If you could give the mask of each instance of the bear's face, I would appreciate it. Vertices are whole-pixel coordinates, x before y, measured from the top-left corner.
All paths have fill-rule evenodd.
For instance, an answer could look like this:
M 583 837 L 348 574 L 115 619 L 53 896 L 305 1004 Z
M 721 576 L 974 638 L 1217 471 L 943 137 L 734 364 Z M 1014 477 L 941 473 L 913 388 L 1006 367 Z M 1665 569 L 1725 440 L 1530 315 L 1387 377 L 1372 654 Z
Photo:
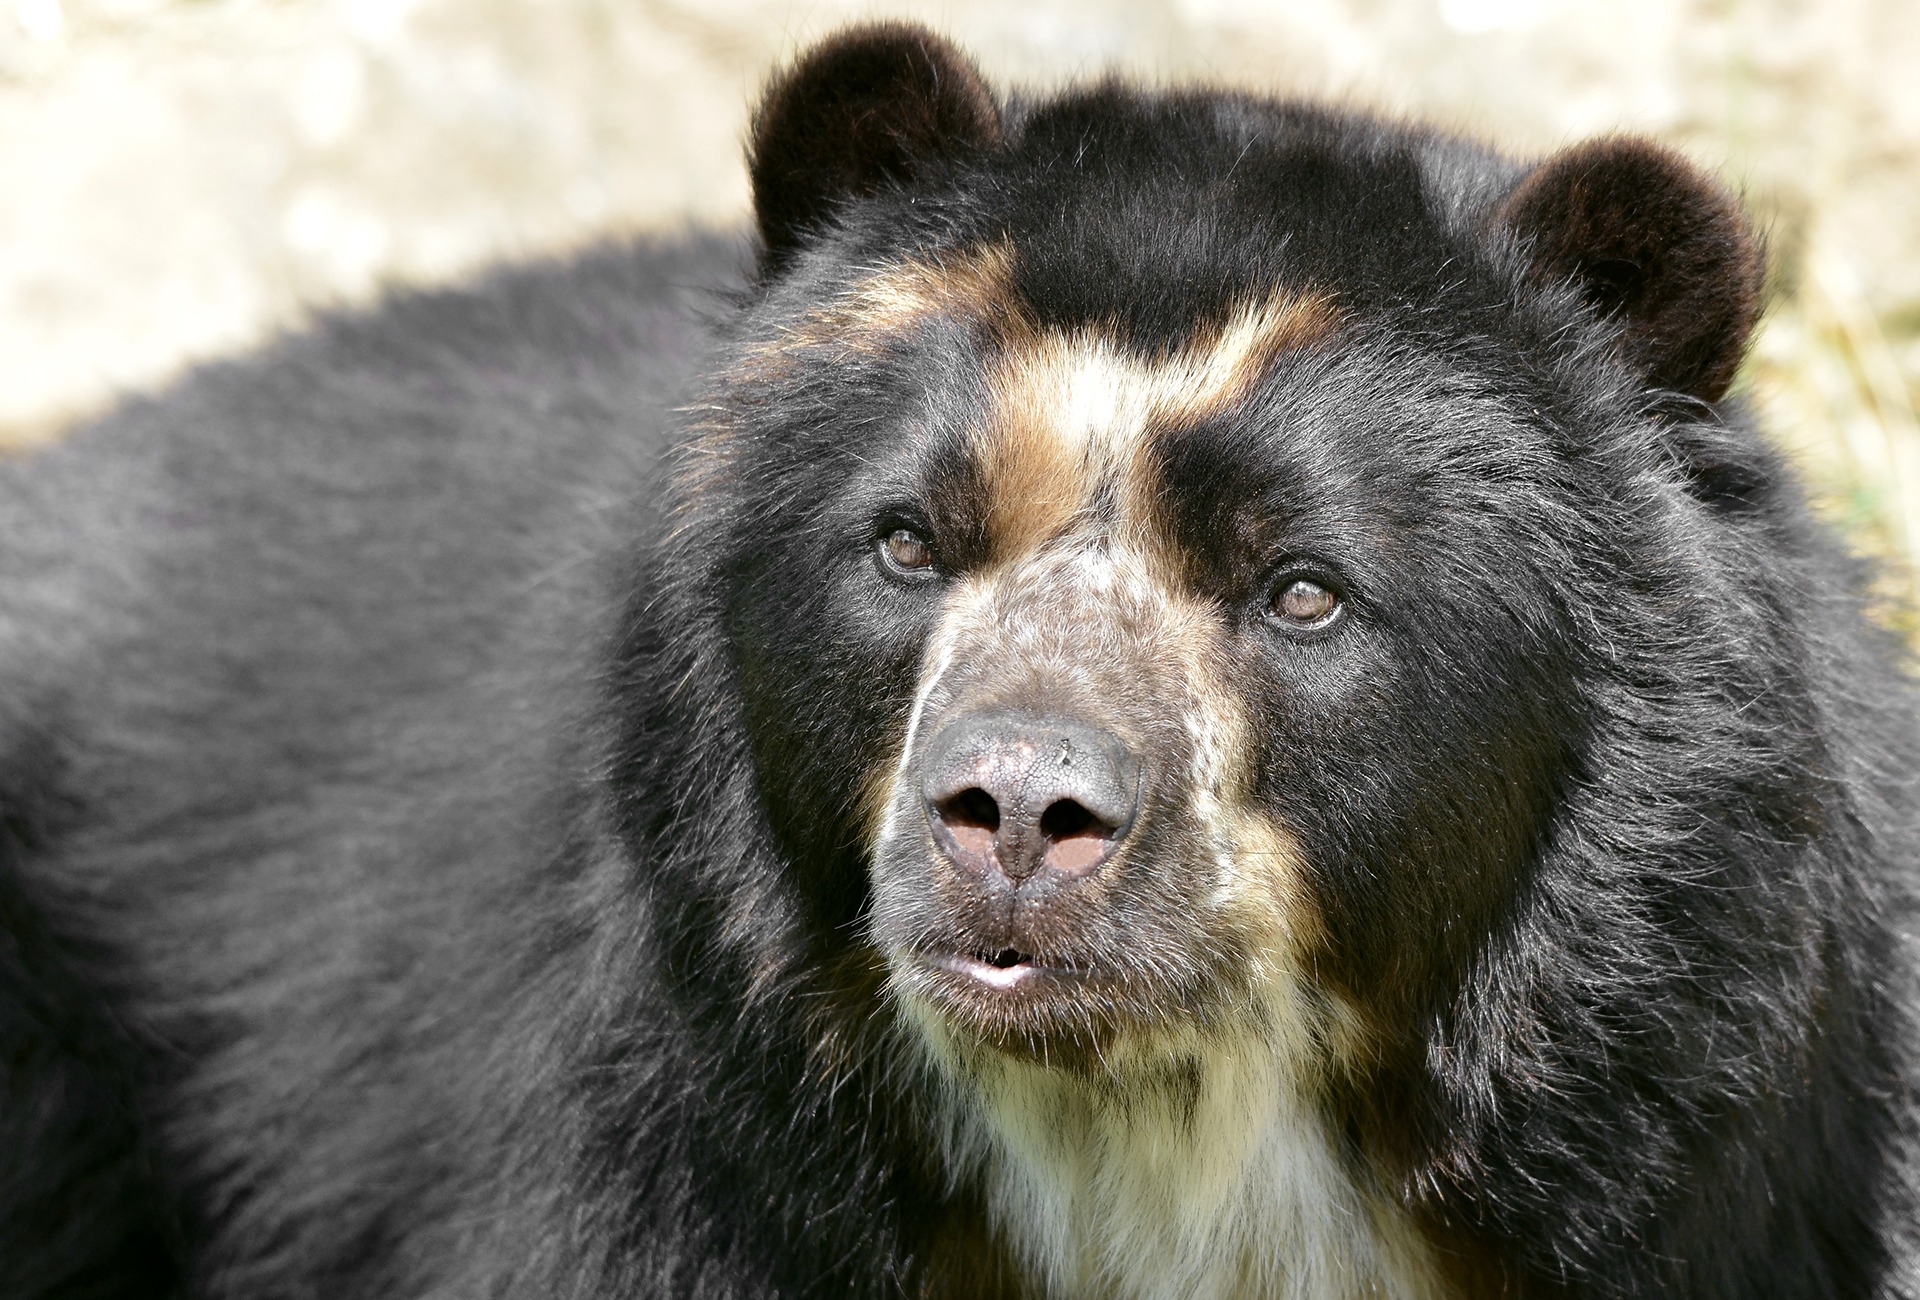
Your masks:
M 1303 657 L 1324 656 L 1348 615 L 1328 561 L 1297 551 L 1257 575 L 1230 553 L 1252 542 L 1231 524 L 1197 548 L 1179 533 L 1183 504 L 1166 477 L 1178 435 L 1228 417 L 1279 351 L 1304 347 L 1333 324 L 1324 300 L 1283 298 L 1251 307 L 1168 356 L 1144 356 L 1105 332 L 1048 330 L 1027 319 L 1006 270 L 1019 251 L 1002 245 L 975 259 L 999 270 L 986 307 L 1002 328 L 964 374 L 965 397 L 935 403 L 946 433 L 912 474 L 920 488 L 884 515 L 876 555 L 882 599 L 914 601 L 924 622 L 907 723 L 880 784 L 873 834 L 874 931 L 900 991 L 915 1005 L 1004 1049 L 1050 1058 L 1114 1049 L 1115 1035 L 1208 1023 L 1296 961 L 1314 932 L 1295 829 L 1256 797 L 1250 738 L 1270 732 L 1243 684 L 1263 653 L 1262 638 L 1293 639 Z
M 1577 777 L 1595 608 L 1636 598 L 1608 536 L 1632 527 L 1645 469 L 1617 446 L 1648 435 L 1644 380 L 1626 363 L 1569 365 L 1566 335 L 1591 328 L 1590 303 L 1666 330 L 1671 287 L 1626 284 L 1589 166 L 1480 196 L 1450 195 L 1416 140 L 1355 140 L 1329 115 L 1216 98 L 1155 100 L 1098 91 L 1030 111 L 1007 139 L 996 116 L 913 146 L 933 159 L 916 187 L 898 153 L 871 184 L 836 173 L 840 206 L 777 219 L 760 166 L 769 278 L 743 329 L 688 490 L 726 501 L 729 615 L 767 807 L 824 933 L 878 950 L 894 997 L 939 1046 L 1062 1065 L 1149 1056 L 1251 1031 L 1288 1056 L 1364 1065 L 1364 1058 L 1449 997 Z M 1628 166 L 1638 198 L 1703 184 L 1651 152 Z M 1711 399 L 1726 359 L 1647 352 Z M 758 148 L 805 108 L 805 67 L 765 111 Z M 1535 287 L 1585 258 L 1608 268 L 1587 296 Z M 1571 206 L 1586 233 L 1557 239 Z M 1620 354 L 1657 347 L 1628 329 Z
M 872 756 L 859 778 L 858 834 L 871 882 L 871 937 L 915 1013 L 1003 1050 L 1061 1062 L 1208 1032 L 1253 1016 L 1265 1031 L 1324 1036 L 1352 1028 L 1345 1004 L 1442 957 L 1424 917 L 1475 917 L 1505 888 L 1558 778 L 1572 701 L 1544 694 L 1563 635 L 1554 598 L 1554 440 L 1461 363 L 1419 351 L 1378 323 L 1342 312 L 1337 286 L 1287 283 L 1191 321 L 1177 345 L 1149 350 L 1096 323 L 1046 324 L 1017 285 L 1018 241 L 898 258 L 860 276 L 767 347 L 749 347 L 734 406 L 770 423 L 763 436 L 812 453 L 781 461 L 748 495 L 787 489 L 782 509 L 753 515 L 756 551 L 780 556 L 742 589 L 778 583 L 784 619 L 742 611 L 750 662 L 807 683 L 813 738 L 794 738 L 771 768 L 800 762 L 818 791 L 840 784 L 847 754 Z M 1537 514 L 1489 502 L 1490 481 L 1537 496 Z M 794 712 L 784 689 L 766 717 Z

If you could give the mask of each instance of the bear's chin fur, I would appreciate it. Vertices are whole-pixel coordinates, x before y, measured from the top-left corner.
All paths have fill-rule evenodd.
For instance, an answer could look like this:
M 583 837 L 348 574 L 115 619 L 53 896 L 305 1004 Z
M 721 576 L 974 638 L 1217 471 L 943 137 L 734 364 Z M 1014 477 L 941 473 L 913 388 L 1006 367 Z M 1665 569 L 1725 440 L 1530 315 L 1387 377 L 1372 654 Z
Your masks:
M 1057 1059 L 1033 1044 L 1013 1053 L 970 1034 L 909 994 L 898 999 L 940 1082 L 937 1112 L 943 1159 L 951 1169 L 986 1186 L 992 1217 L 1047 1294 L 1068 1297 L 1271 1297 L 1301 1300 L 1384 1295 L 1422 1299 L 1450 1294 L 1429 1244 L 1391 1194 L 1358 1178 L 1338 1134 L 1329 1131 L 1322 1104 L 1332 1038 L 1327 1010 L 1292 981 L 1279 976 L 1230 1022 L 1209 1033 L 1139 1031 L 1110 1038 L 1096 1054 Z

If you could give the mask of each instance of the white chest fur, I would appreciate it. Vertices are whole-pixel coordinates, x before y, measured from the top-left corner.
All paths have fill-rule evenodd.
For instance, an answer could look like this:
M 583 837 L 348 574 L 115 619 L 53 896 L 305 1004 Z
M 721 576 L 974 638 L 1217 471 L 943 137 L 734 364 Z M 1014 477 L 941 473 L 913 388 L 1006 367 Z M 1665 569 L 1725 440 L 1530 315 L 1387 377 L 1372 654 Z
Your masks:
M 1428 1247 L 1400 1209 L 1366 1187 L 1334 1144 L 1315 1106 L 1302 1103 L 1277 1054 L 1250 1044 L 1210 1044 L 1208 1051 L 1168 1054 L 1163 1068 L 1133 1061 L 1122 1078 L 1089 1077 L 988 1054 L 951 1055 L 953 1041 L 936 1033 L 935 1047 L 949 1082 L 950 1155 L 984 1182 L 998 1226 L 1047 1295 L 1064 1300 L 1350 1300 L 1355 1297 L 1437 1298 L 1444 1294 Z

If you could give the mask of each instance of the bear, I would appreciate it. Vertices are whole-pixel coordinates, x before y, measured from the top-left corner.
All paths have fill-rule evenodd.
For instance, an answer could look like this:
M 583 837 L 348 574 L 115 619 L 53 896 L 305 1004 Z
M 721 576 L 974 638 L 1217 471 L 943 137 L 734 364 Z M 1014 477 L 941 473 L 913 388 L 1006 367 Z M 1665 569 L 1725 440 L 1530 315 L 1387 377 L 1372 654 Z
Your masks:
M 1481 142 L 1345 106 L 1107 79 L 1038 97 L 997 92 L 962 50 L 922 27 L 880 22 L 829 37 L 772 78 L 749 131 L 754 231 L 626 241 L 324 316 L 252 354 L 210 364 L 0 469 L 0 1283 L 7 1297 L 1691 1297 L 1920 1296 L 1915 959 L 1920 717 L 1903 647 L 1864 615 L 1869 575 L 1817 518 L 1731 384 L 1762 304 L 1766 262 L 1753 224 L 1723 186 L 1664 146 L 1621 135 L 1518 161 Z

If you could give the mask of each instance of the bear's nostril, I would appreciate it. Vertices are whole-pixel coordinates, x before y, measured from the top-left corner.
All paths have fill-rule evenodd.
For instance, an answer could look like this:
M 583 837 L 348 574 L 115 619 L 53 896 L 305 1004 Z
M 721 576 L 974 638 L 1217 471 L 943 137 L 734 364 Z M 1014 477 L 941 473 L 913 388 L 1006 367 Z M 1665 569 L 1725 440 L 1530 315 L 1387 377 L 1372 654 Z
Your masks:
M 1048 867 L 1068 875 L 1079 875 L 1099 864 L 1110 851 L 1115 829 L 1075 800 L 1062 799 L 1049 804 L 1038 822 L 1045 842 L 1043 861 Z
M 995 839 L 1001 820 L 999 807 L 996 801 L 982 789 L 971 787 L 938 804 L 937 813 L 957 847 L 965 853 L 983 859 L 993 857 Z
M 1069 799 L 1054 801 L 1043 813 L 1039 824 L 1042 832 L 1048 839 L 1055 840 L 1082 834 L 1094 829 L 1103 833 L 1107 830 L 1090 811 L 1077 802 Z
M 991 832 L 997 831 L 1000 823 L 1000 814 L 997 802 L 982 789 L 974 787 L 963 791 L 943 803 L 940 808 L 941 814 L 950 826 L 964 824 L 978 827 Z

